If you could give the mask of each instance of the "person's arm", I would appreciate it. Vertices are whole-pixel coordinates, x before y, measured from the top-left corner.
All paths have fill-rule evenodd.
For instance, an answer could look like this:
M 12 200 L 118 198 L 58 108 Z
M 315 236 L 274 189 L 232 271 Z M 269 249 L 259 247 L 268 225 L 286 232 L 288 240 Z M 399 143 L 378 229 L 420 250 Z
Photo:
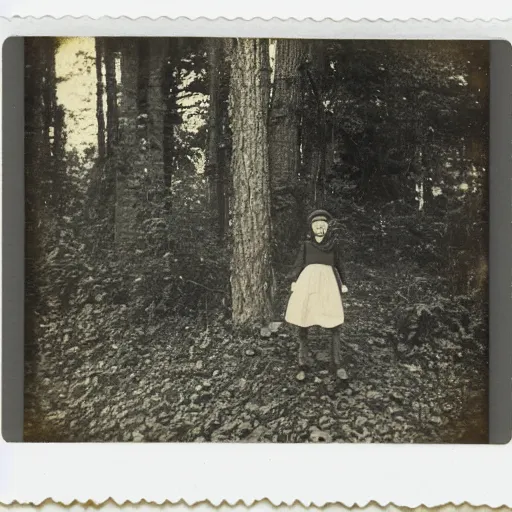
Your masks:
M 341 253 L 339 247 L 336 251 L 335 258 L 335 265 L 340 277 L 342 284 L 342 285 L 347 286 L 347 280 L 345 267 Z
M 303 268 L 304 264 L 305 252 L 305 247 L 303 242 L 297 254 L 295 261 L 291 270 L 286 277 L 291 278 L 294 282 L 298 278 Z

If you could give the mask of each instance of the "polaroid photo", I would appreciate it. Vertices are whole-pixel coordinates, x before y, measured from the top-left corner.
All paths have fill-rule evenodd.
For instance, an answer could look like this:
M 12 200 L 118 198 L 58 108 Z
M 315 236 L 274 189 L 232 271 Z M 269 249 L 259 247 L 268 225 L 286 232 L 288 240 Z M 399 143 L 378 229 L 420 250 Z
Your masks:
M 2 91 L 3 280 L 1 502 L 152 501 L 230 503 L 267 498 L 272 503 L 365 505 L 369 502 L 410 506 L 468 502 L 473 505 L 512 506 L 510 433 L 511 429 L 511 145 L 512 23 L 495 21 L 325 22 L 161 19 L 15 19 L 0 21 L 3 46 Z

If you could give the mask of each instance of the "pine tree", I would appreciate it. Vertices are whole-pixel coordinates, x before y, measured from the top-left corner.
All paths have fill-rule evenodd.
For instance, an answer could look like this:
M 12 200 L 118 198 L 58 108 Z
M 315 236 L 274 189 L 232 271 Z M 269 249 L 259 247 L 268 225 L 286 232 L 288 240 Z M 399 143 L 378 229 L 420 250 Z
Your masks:
M 233 250 L 231 279 L 233 324 L 237 327 L 250 324 L 265 323 L 271 319 L 271 301 L 272 273 L 270 251 L 270 237 L 271 231 L 267 125 L 268 93 L 268 83 L 263 69 L 268 51 L 268 41 L 257 39 L 239 39 L 233 43 L 230 100 L 232 116 L 233 149 L 232 160 L 233 186 Z

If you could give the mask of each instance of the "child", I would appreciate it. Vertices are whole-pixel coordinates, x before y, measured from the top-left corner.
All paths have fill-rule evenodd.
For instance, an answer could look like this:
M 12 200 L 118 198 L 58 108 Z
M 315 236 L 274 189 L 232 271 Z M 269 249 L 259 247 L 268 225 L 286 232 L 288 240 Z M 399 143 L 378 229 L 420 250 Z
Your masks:
M 326 210 L 317 210 L 308 215 L 308 224 L 310 228 L 310 239 L 304 242 L 301 247 L 292 271 L 289 276 L 295 281 L 292 285 L 292 293 L 289 300 L 285 317 L 286 322 L 298 326 L 299 350 L 299 366 L 305 367 L 311 364 L 308 348 L 308 327 L 315 325 L 331 329 L 331 355 L 334 366 L 339 369 L 341 362 L 339 340 L 339 326 L 344 323 L 344 315 L 341 294 L 347 292 L 345 273 L 333 226 L 334 222 L 332 217 Z

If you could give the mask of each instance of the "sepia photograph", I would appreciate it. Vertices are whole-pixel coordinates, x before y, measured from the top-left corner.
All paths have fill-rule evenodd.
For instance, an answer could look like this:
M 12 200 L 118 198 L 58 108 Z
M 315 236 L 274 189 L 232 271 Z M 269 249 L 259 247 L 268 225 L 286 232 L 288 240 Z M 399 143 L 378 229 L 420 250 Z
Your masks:
M 489 41 L 464 40 L 274 39 L 175 37 L 25 37 L 25 319 L 24 442 L 383 443 L 441 443 L 488 444 L 489 320 L 488 316 L 489 140 Z

